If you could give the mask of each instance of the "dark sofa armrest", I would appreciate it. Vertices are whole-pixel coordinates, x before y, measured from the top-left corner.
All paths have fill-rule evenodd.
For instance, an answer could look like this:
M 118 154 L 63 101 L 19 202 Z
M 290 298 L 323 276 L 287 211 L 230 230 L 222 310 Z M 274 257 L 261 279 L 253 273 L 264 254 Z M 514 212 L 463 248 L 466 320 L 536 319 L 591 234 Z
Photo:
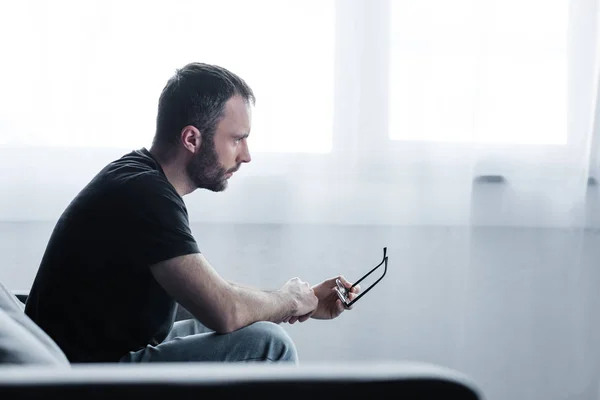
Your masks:
M 0 367 L 0 398 L 12 399 L 47 398 L 111 398 L 121 395 L 131 398 L 138 398 L 163 400 L 167 398 L 180 399 L 204 399 L 257 398 L 262 400 L 275 399 L 331 399 L 335 398 L 352 399 L 378 398 L 478 400 L 483 399 L 482 393 L 469 378 L 455 371 L 428 364 L 394 362 L 386 363 L 352 362 L 348 363 L 308 363 L 299 365 L 200 363 L 74 365 L 68 369 L 33 367 L 20 368 Z

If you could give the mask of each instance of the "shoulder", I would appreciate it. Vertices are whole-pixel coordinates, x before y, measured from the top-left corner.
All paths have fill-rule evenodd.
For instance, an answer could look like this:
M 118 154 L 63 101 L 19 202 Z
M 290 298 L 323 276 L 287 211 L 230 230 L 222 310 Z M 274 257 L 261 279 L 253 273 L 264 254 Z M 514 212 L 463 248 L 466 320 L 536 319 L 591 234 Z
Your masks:
M 103 173 L 106 180 L 115 192 L 119 192 L 126 197 L 134 199 L 139 202 L 163 203 L 171 203 L 178 206 L 184 206 L 183 200 L 172 185 L 168 180 L 157 161 L 153 158 L 147 150 L 141 149 L 129 153 L 107 165 Z
M 144 149 L 136 150 L 124 155 L 118 159 L 113 161 L 106 166 L 102 172 L 102 175 L 111 182 L 124 184 L 133 183 L 131 184 L 142 183 L 155 183 L 159 184 L 168 182 L 158 162 L 152 157 L 148 151 Z

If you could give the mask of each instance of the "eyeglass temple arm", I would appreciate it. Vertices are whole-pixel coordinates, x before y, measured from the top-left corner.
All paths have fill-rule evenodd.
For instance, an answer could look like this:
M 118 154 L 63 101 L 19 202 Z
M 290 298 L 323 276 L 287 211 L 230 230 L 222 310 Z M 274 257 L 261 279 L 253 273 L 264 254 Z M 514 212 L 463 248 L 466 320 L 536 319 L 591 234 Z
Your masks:
M 360 279 L 351 286 L 349 290 L 351 289 L 358 284 L 367 277 L 378 268 L 385 262 L 387 257 L 386 255 L 387 251 L 387 247 L 384 247 L 383 251 L 384 253 L 382 262 L 381 262 L 375 267 Z M 384 274 L 385 276 L 385 271 Z
M 370 291 L 374 286 L 382 280 L 385 275 L 387 271 L 387 257 L 383 260 L 384 266 L 384 272 L 382 276 L 375 281 L 371 286 L 361 293 L 354 299 L 349 303 L 346 305 L 349 307 L 351 306 L 357 301 L 364 295 Z M 375 269 L 379 267 L 382 264 L 380 263 Z

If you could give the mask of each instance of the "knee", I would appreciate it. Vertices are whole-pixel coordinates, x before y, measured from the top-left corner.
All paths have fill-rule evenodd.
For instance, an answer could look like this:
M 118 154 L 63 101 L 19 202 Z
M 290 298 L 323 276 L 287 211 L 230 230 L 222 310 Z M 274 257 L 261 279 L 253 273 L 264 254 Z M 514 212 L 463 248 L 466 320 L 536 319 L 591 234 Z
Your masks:
M 248 331 L 248 341 L 253 342 L 259 353 L 258 358 L 270 361 L 281 361 L 298 363 L 298 356 L 296 346 L 287 332 L 279 325 L 271 322 L 261 321 L 246 327 Z

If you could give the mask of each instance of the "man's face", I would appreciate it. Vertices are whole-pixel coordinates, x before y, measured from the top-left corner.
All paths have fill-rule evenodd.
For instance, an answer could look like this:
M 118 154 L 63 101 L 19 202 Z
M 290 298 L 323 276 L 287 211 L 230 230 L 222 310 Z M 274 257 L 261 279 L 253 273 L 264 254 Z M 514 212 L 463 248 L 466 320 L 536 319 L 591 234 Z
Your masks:
M 200 150 L 189 163 L 187 167 L 187 173 L 197 188 L 204 188 L 216 192 L 224 191 L 227 186 L 227 181 L 240 167 L 242 163 L 246 163 L 251 161 L 247 140 L 250 131 L 251 121 L 251 111 L 249 106 L 241 96 L 234 96 L 226 103 L 222 119 L 219 122 L 213 138 L 202 137 Z

